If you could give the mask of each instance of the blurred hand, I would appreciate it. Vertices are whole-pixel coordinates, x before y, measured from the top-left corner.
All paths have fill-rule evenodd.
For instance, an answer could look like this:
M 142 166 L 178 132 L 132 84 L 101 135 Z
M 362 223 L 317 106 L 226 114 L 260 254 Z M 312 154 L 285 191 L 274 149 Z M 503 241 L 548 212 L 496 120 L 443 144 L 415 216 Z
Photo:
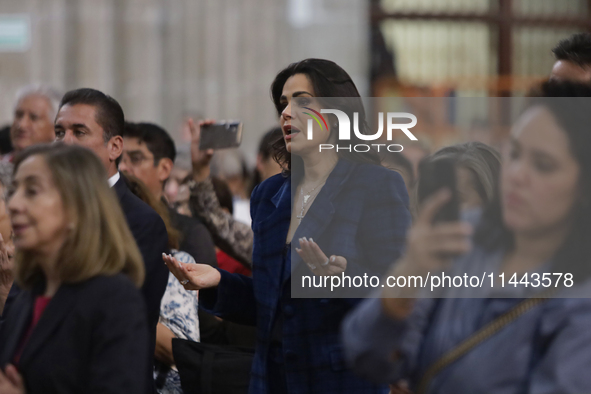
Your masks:
M 213 120 L 208 120 L 202 121 L 197 124 L 196 125 L 192 118 L 187 120 L 187 125 L 191 133 L 191 150 L 193 173 L 193 177 L 196 182 L 204 181 L 210 174 L 210 163 L 214 153 L 214 149 L 209 149 L 204 151 L 200 149 L 200 135 L 201 127 L 205 125 L 210 125 L 216 122 Z
M 187 290 L 198 290 L 210 288 L 217 286 L 221 280 L 221 276 L 218 270 L 206 264 L 185 264 L 170 255 L 163 254 L 163 259 L 168 268 L 184 287 Z
M 325 255 L 316 243 L 312 239 L 308 240 L 304 237 L 299 239 L 300 247 L 295 249 L 298 254 L 314 274 L 320 276 L 331 276 L 340 274 L 345 271 L 347 265 L 347 261 L 344 257 L 333 255 L 329 258 Z
M 24 383 L 22 377 L 14 366 L 10 364 L 6 366 L 4 373 L 0 369 L 0 393 L 5 394 L 26 394 Z
M 406 253 L 401 263 L 406 264 L 406 268 L 412 268 L 417 275 L 425 275 L 431 271 L 440 271 L 446 268 L 454 257 L 468 252 L 471 248 L 470 239 L 472 228 L 470 224 L 465 222 L 448 222 L 432 223 L 435 215 L 451 197 L 449 190 L 443 189 L 427 199 L 417 219 L 408 233 Z
M 14 246 L 12 245 L 9 246 L 3 239 L 0 233 L 0 296 L 4 294 L 7 295 L 12 285 L 14 277 L 13 273 L 14 265 Z
M 413 394 L 411 390 L 409 389 L 408 384 L 406 381 L 402 380 L 394 384 L 389 384 L 390 390 L 389 394 Z
M 439 272 L 448 267 L 454 257 L 468 252 L 471 248 L 470 239 L 472 228 L 469 223 L 461 222 L 449 222 L 433 223 L 433 219 L 438 211 L 452 197 L 448 189 L 442 189 L 426 200 L 420 214 L 408 233 L 406 245 L 406 254 L 393 266 L 388 275 L 393 276 L 425 276 L 430 272 Z M 385 287 L 382 293 L 382 305 L 385 313 L 393 318 L 400 319 L 405 319 L 412 310 L 416 294 L 418 289 L 411 287 Z

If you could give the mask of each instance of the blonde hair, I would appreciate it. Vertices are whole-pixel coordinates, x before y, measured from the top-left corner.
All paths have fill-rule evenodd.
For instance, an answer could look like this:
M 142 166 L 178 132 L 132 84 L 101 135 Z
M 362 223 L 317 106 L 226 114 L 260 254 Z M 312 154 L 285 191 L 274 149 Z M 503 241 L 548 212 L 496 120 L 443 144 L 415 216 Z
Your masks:
M 100 160 L 88 149 L 77 146 L 68 146 L 61 144 L 42 144 L 27 148 L 17 156 L 15 163 L 15 175 L 22 161 L 33 156 L 42 156 L 52 175 L 54 184 L 60 193 L 65 210 L 74 225 L 59 253 L 55 269 L 62 283 L 76 283 L 101 275 L 126 274 L 138 288 L 142 285 L 145 275 L 143 260 L 115 194 L 109 187 L 107 180 L 107 174 Z M 31 288 L 44 279 L 37 256 L 32 251 L 17 251 L 15 257 L 15 278 L 18 284 L 24 288 Z

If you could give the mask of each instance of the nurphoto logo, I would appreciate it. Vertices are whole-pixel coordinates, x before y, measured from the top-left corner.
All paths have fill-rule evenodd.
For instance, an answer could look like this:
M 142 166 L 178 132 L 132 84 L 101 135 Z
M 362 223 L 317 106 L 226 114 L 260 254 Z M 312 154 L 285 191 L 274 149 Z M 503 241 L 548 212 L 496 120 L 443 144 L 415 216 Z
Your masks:
M 339 141 L 351 141 L 351 123 L 349 117 L 345 112 L 335 109 L 321 109 L 320 113 L 308 107 L 303 108 L 311 112 L 303 112 L 313 119 L 308 119 L 307 126 L 307 136 L 308 140 L 313 139 L 313 126 L 314 120 L 320 126 L 321 130 L 328 129 L 327 123 L 325 119 L 322 115 L 328 113 L 337 116 L 339 126 L 338 137 Z M 402 112 L 388 112 L 386 115 L 386 137 L 388 141 L 392 141 L 395 130 L 400 130 L 411 140 L 416 141 L 417 139 L 409 129 L 413 127 L 417 124 L 417 120 L 416 116 L 410 113 Z M 399 152 L 403 150 L 402 144 L 383 144 L 375 143 L 373 144 L 357 144 L 353 145 L 327 144 L 319 144 L 319 151 L 336 149 L 336 151 L 345 150 L 357 152 L 368 152 L 372 146 L 376 148 L 378 153 L 383 146 L 390 152 Z M 378 131 L 374 134 L 362 134 L 359 130 L 359 117 L 358 112 L 354 112 L 353 117 L 353 131 L 358 139 L 365 141 L 374 141 L 379 139 L 382 135 L 384 131 L 384 112 L 378 113 Z M 401 119 L 407 119 L 411 122 L 403 123 L 396 123 Z

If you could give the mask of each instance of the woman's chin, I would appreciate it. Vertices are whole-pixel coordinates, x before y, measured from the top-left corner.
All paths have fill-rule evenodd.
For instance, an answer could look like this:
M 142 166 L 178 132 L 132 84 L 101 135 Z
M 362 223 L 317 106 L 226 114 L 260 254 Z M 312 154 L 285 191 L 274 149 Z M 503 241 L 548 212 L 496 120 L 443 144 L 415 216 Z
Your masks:
M 503 220 L 505 226 L 509 231 L 516 232 L 525 232 L 531 229 L 531 225 L 530 225 L 529 221 L 524 218 L 518 217 L 518 215 L 504 215 Z
M 30 251 L 40 247 L 41 246 L 39 240 L 34 236 L 26 231 L 21 234 L 15 234 L 13 238 L 13 244 L 15 248 L 20 251 Z
M 27 252 L 32 250 L 33 249 L 34 249 L 30 242 L 26 242 L 26 240 L 16 240 L 15 238 L 14 242 L 14 246 L 16 250 L 23 252 Z
M 319 144 L 313 144 L 299 143 L 302 141 L 294 141 L 287 145 L 287 149 L 290 154 L 298 156 L 303 157 L 310 155 L 314 155 L 313 154 L 319 151 Z

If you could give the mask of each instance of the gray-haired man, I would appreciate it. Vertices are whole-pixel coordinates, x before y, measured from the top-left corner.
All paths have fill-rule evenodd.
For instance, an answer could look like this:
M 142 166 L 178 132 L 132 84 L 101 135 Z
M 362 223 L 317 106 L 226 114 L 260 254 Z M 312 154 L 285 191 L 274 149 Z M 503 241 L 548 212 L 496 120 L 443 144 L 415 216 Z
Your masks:
M 10 135 L 15 154 L 32 145 L 51 142 L 55 140 L 54 127 L 54 122 L 57 112 L 61 96 L 57 91 L 50 87 L 41 85 L 30 85 L 18 90 L 16 102 L 14 109 L 14 117 Z

